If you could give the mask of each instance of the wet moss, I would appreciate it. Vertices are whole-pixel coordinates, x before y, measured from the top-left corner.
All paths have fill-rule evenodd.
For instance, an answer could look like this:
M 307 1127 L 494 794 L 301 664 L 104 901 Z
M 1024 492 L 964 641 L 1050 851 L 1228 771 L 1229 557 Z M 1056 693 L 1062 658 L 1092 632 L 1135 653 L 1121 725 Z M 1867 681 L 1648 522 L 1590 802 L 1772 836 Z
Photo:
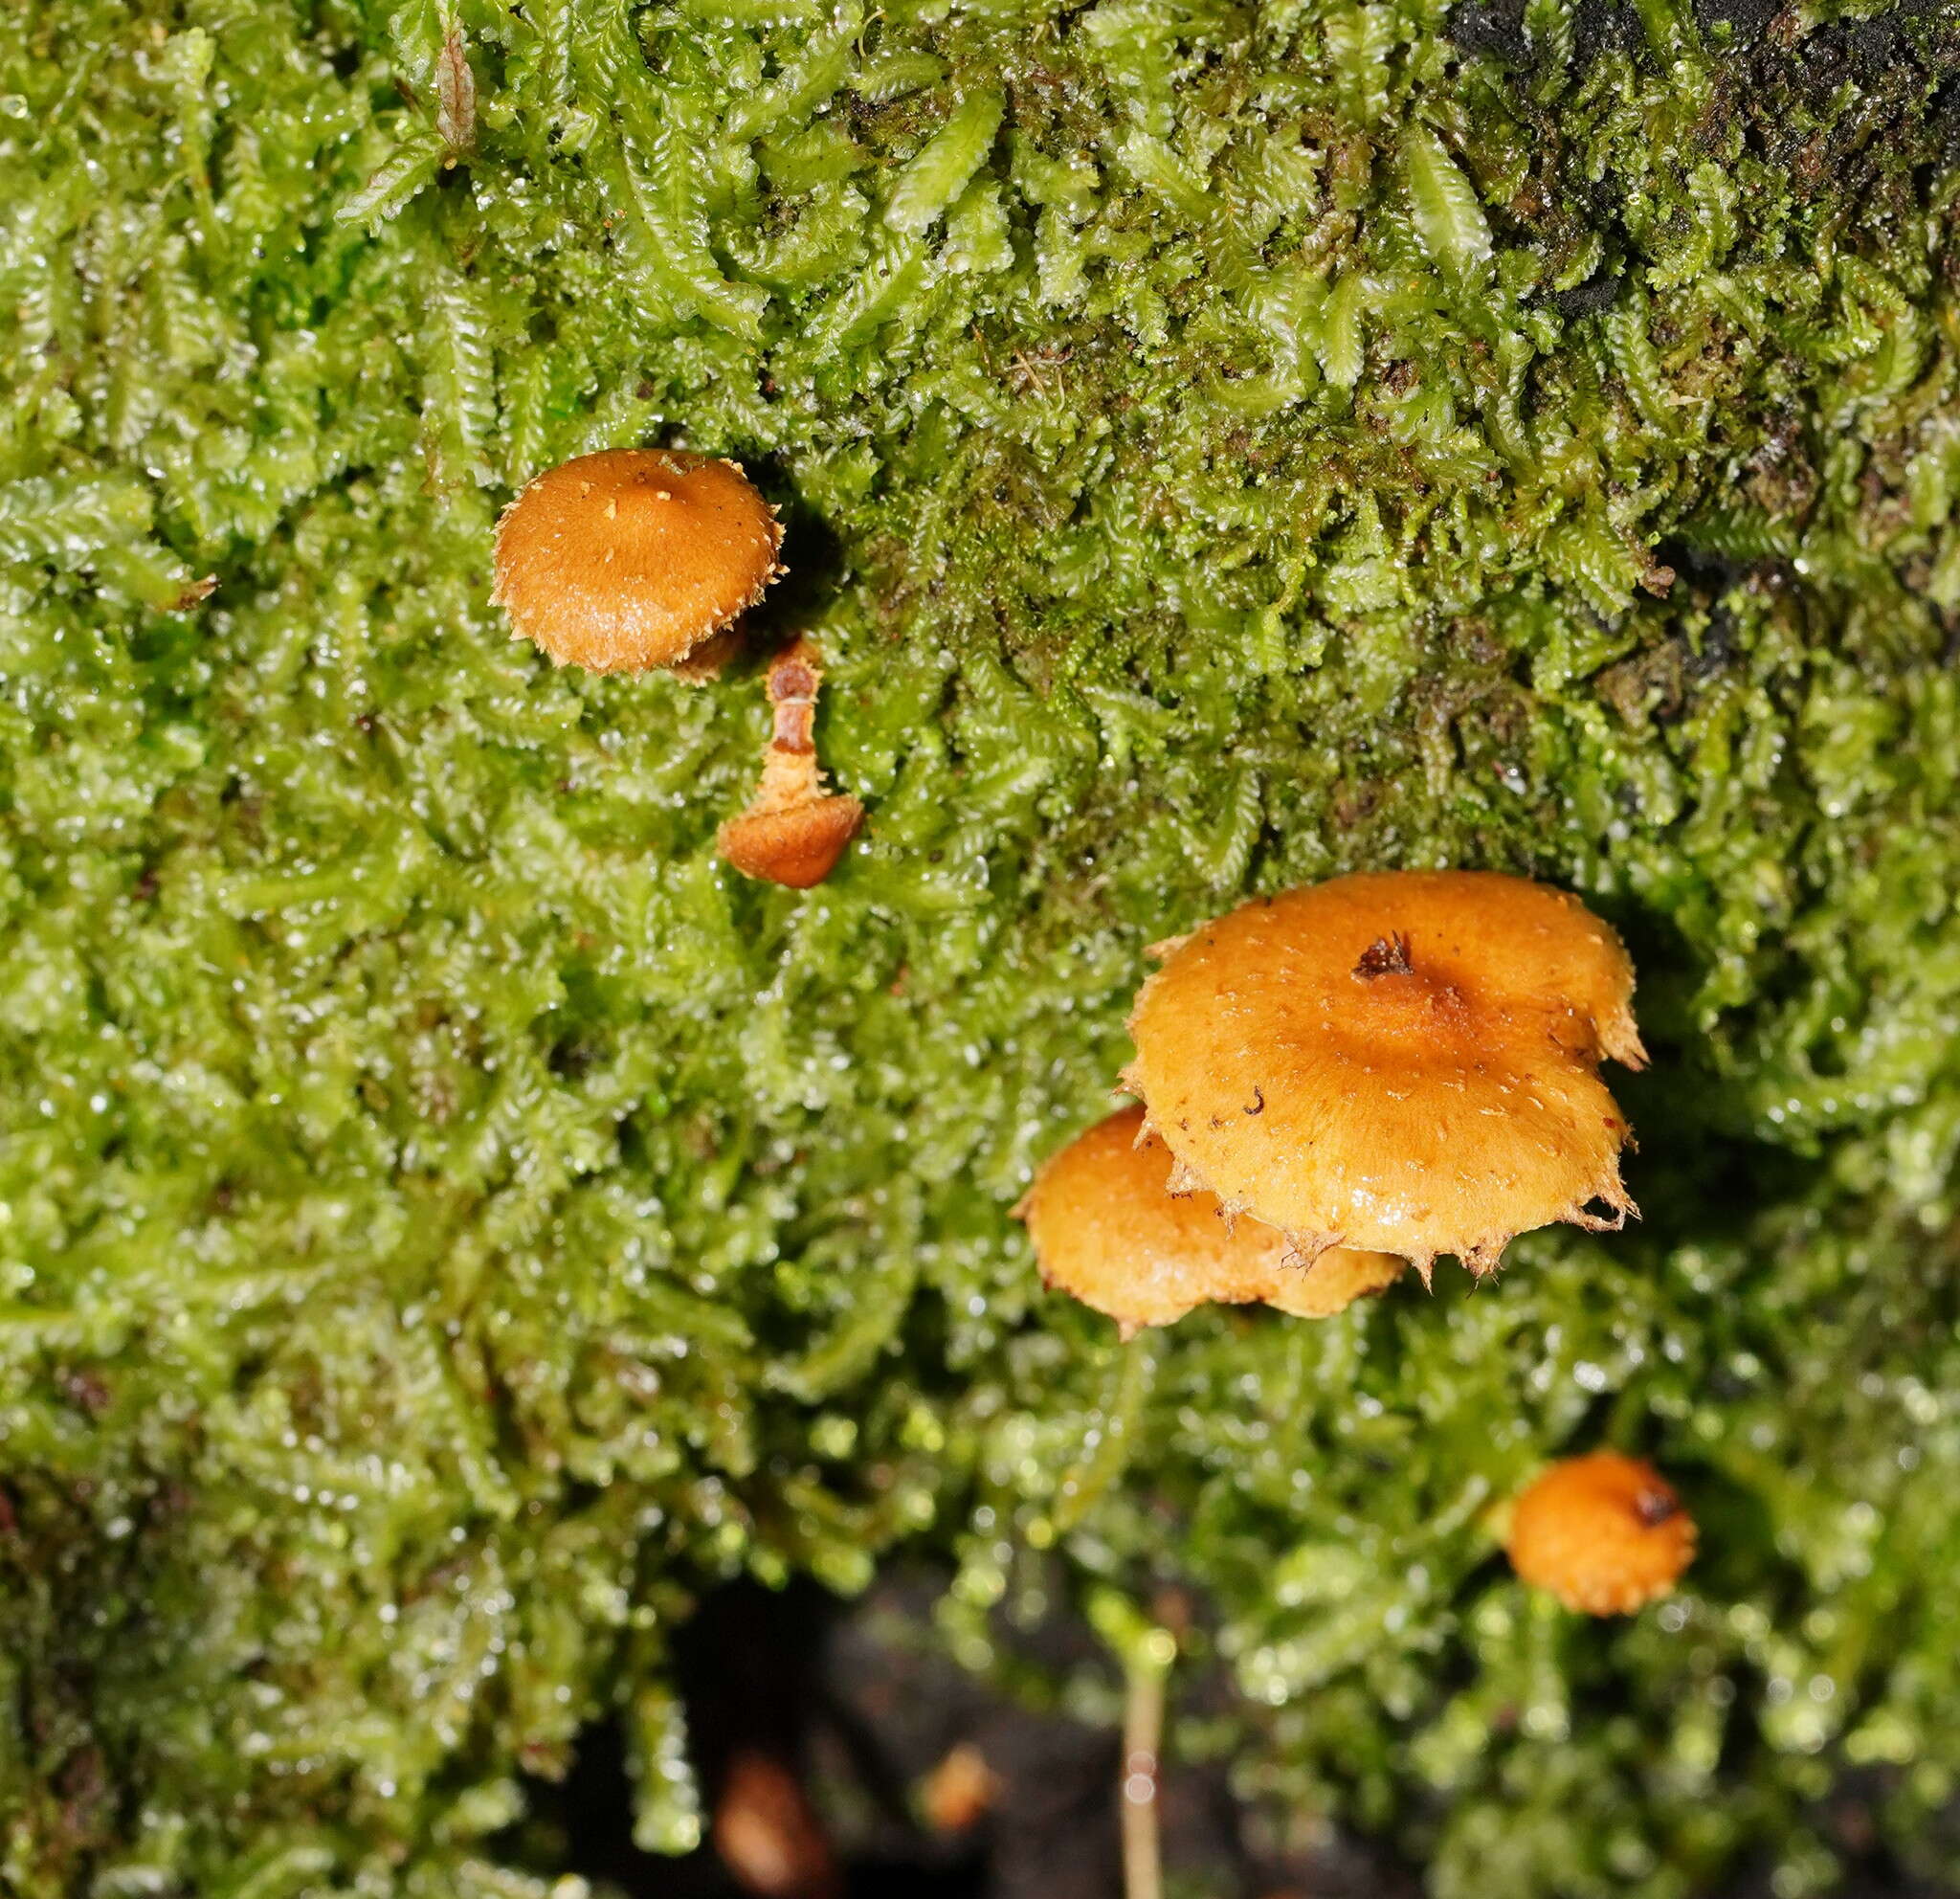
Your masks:
M 647 1839 L 692 1837 L 664 1642 L 700 1585 L 740 1570 L 856 1586 L 880 1550 L 920 1541 L 960 1555 L 963 1642 L 1038 1552 L 1120 1587 L 1176 1570 L 1200 1584 L 1240 1687 L 1246 1783 L 1299 1816 L 1332 1808 L 1427 1855 L 1437 1893 L 1686 1893 L 1766 1843 L 1791 1894 L 1828 1886 L 1831 1844 L 1802 1816 L 1844 1765 L 1884 1771 L 1903 1848 L 1952 1786 L 1956 1582 L 1952 1158 L 1960 1142 L 1954 338 L 1957 31 L 1946 9 L 1462 8 L 1105 0 L 1090 10 L 413 0 L 399 9 L 58 0 L 0 18 L 0 135 L 11 181 L 0 253 L 0 1869 L 19 1891 L 529 1890 L 488 1843 L 602 1707 L 636 1724 Z M 1655 1071 L 1630 1088 L 1639 1234 L 1527 1240 L 1494 1293 L 1393 1301 L 1319 1328 L 1214 1316 L 1120 1352 L 1098 1321 L 1044 1300 L 1008 1211 L 1041 1154 L 1102 1109 L 1144 947 L 1257 888 L 1405 862 L 1526 869 L 1583 892 L 1634 947 Z M 871 813 L 862 853 L 807 897 L 742 884 L 712 855 L 760 743 L 760 694 L 551 674 L 487 603 L 495 511 L 536 468 L 585 449 L 660 439 L 738 457 L 784 509 L 792 569 L 767 620 L 818 633 L 831 667 L 823 755 Z M 1704 1530 L 1678 1613 L 1602 1632 L 1543 1615 L 1503 1574 L 1483 1513 L 1544 1456 L 1607 1434 L 1668 1469 Z

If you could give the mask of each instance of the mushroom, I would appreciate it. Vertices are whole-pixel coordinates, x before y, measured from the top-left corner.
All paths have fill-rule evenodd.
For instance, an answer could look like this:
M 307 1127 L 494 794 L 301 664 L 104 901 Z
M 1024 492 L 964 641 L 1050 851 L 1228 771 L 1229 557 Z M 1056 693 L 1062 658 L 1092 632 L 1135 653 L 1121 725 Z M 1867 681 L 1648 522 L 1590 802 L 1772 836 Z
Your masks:
M 722 857 L 746 876 L 805 889 L 824 881 L 860 824 L 864 814 L 858 798 L 828 793 L 813 747 L 814 707 L 823 674 L 817 650 L 802 637 L 770 664 L 767 687 L 773 710 L 773 726 L 757 793 L 744 812 L 719 828 L 717 842 Z
M 738 1748 L 728 1761 L 713 1817 L 712 1841 L 724 1866 L 744 1890 L 764 1899 L 842 1899 L 842 1877 L 830 1838 L 798 1776 L 777 1755 L 751 1745 Z
M 1697 1530 L 1673 1489 L 1650 1464 L 1616 1452 L 1601 1451 L 1555 1463 L 1515 1499 L 1504 1543 L 1513 1567 L 1524 1582 L 1550 1593 L 1570 1609 L 1596 1616 L 1630 1613 L 1667 1593 L 1694 1556 Z
M 577 458 L 535 477 L 504 510 L 496 534 L 494 599 L 505 608 L 518 634 L 529 637 L 558 664 L 572 663 L 596 672 L 633 672 L 670 666 L 700 677 L 702 649 L 760 598 L 767 585 L 785 570 L 776 562 L 783 530 L 770 505 L 733 462 L 679 450 L 620 449 Z
M 1325 1250 L 1308 1265 L 1303 1265 L 1288 1252 L 1283 1258 L 1275 1285 L 1264 1294 L 1265 1303 L 1292 1316 L 1316 1319 L 1334 1316 L 1361 1298 L 1381 1293 L 1406 1269 L 1407 1262 L 1389 1254 L 1335 1245 Z M 1255 1223 L 1242 1219 L 1238 1224 L 1242 1230 Z
M 926 1777 L 920 1791 L 920 1805 L 934 1831 L 945 1835 L 970 1832 L 996 1803 L 1005 1787 L 980 1749 L 973 1742 L 963 1741 L 954 1745 Z
M 1574 898 L 1523 879 L 1479 871 L 1355 874 L 1248 905 L 1159 950 L 1164 964 L 1142 987 L 1129 1023 L 1137 1056 L 1124 1077 L 1179 1164 L 1172 1187 L 1207 1186 L 1226 1207 L 1280 1228 L 1305 1260 L 1337 1243 L 1399 1254 L 1428 1276 L 1437 1254 L 1455 1254 L 1478 1276 L 1493 1270 L 1514 1234 L 1562 1219 L 1595 1230 L 1617 1228 L 1634 1210 L 1617 1171 L 1629 1127 L 1594 1070 L 1604 1055 L 1637 1068 L 1645 1061 L 1630 1007 L 1633 970 L 1615 935 Z
M 1228 1220 L 1214 1196 L 1202 1191 L 1177 1195 L 1169 1189 L 1171 1160 L 1162 1142 L 1145 1131 L 1143 1107 L 1132 1106 L 1101 1121 L 1050 1158 L 1014 1212 L 1026 1222 L 1045 1282 L 1116 1320 L 1125 1338 L 1143 1327 L 1169 1324 L 1201 1304 L 1264 1301 L 1298 1316 L 1329 1317 L 1362 1295 L 1381 1290 L 1402 1270 L 1402 1261 L 1333 1248 L 1307 1271 L 1289 1263 L 1284 1237 L 1252 1219 Z

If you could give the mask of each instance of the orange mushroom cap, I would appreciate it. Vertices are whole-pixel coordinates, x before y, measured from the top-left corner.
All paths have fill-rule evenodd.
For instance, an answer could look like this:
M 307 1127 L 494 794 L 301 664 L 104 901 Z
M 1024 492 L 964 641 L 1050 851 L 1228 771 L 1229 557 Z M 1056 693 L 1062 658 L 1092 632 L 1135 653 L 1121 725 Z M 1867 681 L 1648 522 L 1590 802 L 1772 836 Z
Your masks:
M 1553 1595 L 1570 1609 L 1597 1616 L 1630 1613 L 1668 1593 L 1693 1557 L 1698 1530 L 1672 1488 L 1649 1463 L 1615 1452 L 1601 1451 L 1554 1463 L 1515 1499 L 1506 1542 L 1509 1557 L 1520 1578 Z
M 1334 1242 L 1398 1254 L 1427 1272 L 1436 1254 L 1456 1254 L 1475 1272 L 1490 1271 L 1515 1233 L 1563 1219 L 1596 1228 L 1617 1226 L 1632 1208 L 1617 1171 L 1628 1125 L 1593 1069 L 1604 1054 L 1637 1067 L 1644 1059 L 1630 1008 L 1633 971 L 1616 936 L 1572 897 L 1522 879 L 1476 871 L 1360 874 L 1249 904 L 1172 945 L 1140 992 L 1129 1025 L 1138 1052 L 1125 1078 L 1182 1167 L 1176 1184 L 1208 1186 L 1229 1207 L 1281 1228 L 1306 1258 Z
M 600 672 L 639 671 L 680 662 L 754 603 L 782 570 L 775 564 L 783 530 L 768 503 L 734 462 L 679 450 L 621 449 L 580 457 L 537 476 L 505 509 L 497 530 L 493 597 L 508 611 L 514 626 L 554 659 Z
M 1230 1221 L 1208 1192 L 1174 1195 L 1168 1188 L 1172 1160 L 1162 1142 L 1143 1131 L 1144 1110 L 1132 1106 L 1099 1122 L 1051 1157 L 1015 1211 L 1026 1222 L 1046 1283 L 1118 1321 L 1126 1336 L 1142 1327 L 1169 1324 L 1201 1304 L 1264 1301 L 1299 1316 L 1329 1317 L 1365 1293 L 1381 1290 L 1403 1269 L 1402 1261 L 1335 1249 L 1307 1270 L 1288 1262 L 1285 1237 L 1251 1219 Z

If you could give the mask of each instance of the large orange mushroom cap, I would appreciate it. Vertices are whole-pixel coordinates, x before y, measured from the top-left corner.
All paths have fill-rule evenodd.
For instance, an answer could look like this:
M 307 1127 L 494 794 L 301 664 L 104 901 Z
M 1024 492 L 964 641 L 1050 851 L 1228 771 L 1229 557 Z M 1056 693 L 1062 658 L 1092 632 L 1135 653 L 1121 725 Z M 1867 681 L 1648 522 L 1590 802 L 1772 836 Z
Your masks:
M 1630 1007 L 1632 966 L 1611 929 L 1571 897 L 1519 878 L 1472 872 L 1359 874 L 1247 905 L 1168 948 L 1164 966 L 1143 985 L 1129 1024 L 1138 1053 L 1125 1078 L 1181 1166 L 1176 1184 L 1208 1186 L 1228 1207 L 1283 1230 L 1304 1257 L 1336 1243 L 1397 1254 L 1426 1270 L 1437 1254 L 1456 1254 L 1475 1272 L 1490 1271 L 1515 1233 L 1564 1219 L 1593 1227 L 1617 1225 L 1631 1208 L 1617 1171 L 1628 1125 L 1593 1070 L 1604 1054 L 1637 1066 L 1644 1060 Z
M 1528 1584 L 1548 1591 L 1570 1609 L 1597 1616 L 1630 1613 L 1669 1592 L 1693 1556 L 1697 1529 L 1671 1487 L 1650 1464 L 1615 1452 L 1602 1451 L 1556 1463 L 1521 1493 L 1513 1505 L 1505 1546 L 1516 1573 Z
M 1172 1159 L 1161 1141 L 1143 1133 L 1143 1108 L 1132 1106 L 1103 1119 L 1058 1151 L 1044 1166 L 1016 1212 L 1027 1223 L 1045 1283 L 1117 1320 L 1126 1336 L 1142 1327 L 1169 1324 L 1202 1304 L 1265 1301 L 1298 1316 L 1327 1317 L 1365 1294 L 1383 1289 L 1402 1269 L 1403 1262 L 1336 1248 L 1307 1270 L 1289 1262 L 1285 1237 L 1253 1220 L 1229 1221 L 1214 1196 L 1202 1191 L 1174 1195 L 1169 1189 Z
M 601 672 L 634 672 L 679 663 L 756 602 L 775 575 L 783 530 L 768 503 L 734 463 L 679 450 L 623 449 L 577 458 L 536 477 L 503 512 L 497 533 L 494 598 L 506 609 L 517 631 L 534 640 L 553 660 Z

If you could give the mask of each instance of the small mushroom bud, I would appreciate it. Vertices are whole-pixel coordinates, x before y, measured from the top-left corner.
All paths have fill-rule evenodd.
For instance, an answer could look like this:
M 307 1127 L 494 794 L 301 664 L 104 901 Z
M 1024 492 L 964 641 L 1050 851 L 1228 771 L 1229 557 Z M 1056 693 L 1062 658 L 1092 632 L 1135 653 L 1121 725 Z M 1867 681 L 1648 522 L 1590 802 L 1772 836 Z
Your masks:
M 950 1749 L 922 1786 L 920 1803 L 932 1829 L 943 1834 L 966 1833 L 974 1827 L 995 1804 L 1004 1788 L 1000 1776 L 989 1766 L 985 1754 L 971 1742 L 960 1742 Z
M 1280 1227 L 1305 1259 L 1335 1242 L 1398 1254 L 1427 1275 L 1437 1254 L 1454 1254 L 1478 1275 L 1493 1270 L 1514 1234 L 1562 1219 L 1593 1229 L 1616 1227 L 1633 1209 L 1617 1169 L 1629 1128 L 1595 1071 L 1606 1055 L 1637 1068 L 1644 1059 L 1630 1006 L 1634 972 L 1615 935 L 1572 897 L 1517 877 L 1469 872 L 1359 874 L 1249 904 L 1164 949 L 1164 966 L 1142 986 L 1130 1022 L 1137 1056 L 1124 1077 L 1179 1164 L 1174 1185 L 1205 1185 L 1229 1208 Z
M 783 570 L 776 562 L 783 530 L 768 503 L 735 463 L 682 450 L 609 450 L 576 458 L 537 476 L 505 509 L 497 528 L 493 598 L 507 610 L 516 632 L 534 640 L 557 664 L 572 663 L 596 672 L 635 672 L 667 666 L 700 679 L 707 649 Z
M 773 726 L 760 784 L 746 810 L 721 827 L 716 840 L 722 857 L 746 876 L 796 888 L 808 888 L 825 880 L 863 819 L 863 806 L 857 798 L 829 793 L 815 754 L 813 735 L 814 707 L 823 673 L 816 648 L 801 638 L 770 665 L 767 687 L 773 710 Z
M 762 1899 L 841 1899 L 843 1879 L 830 1839 L 799 1779 L 783 1761 L 756 1748 L 743 1746 L 730 1758 L 713 1818 L 712 1840 L 723 1865 L 742 1889 Z
M 1670 1486 L 1650 1464 L 1610 1450 L 1555 1463 L 1514 1500 L 1505 1543 L 1514 1570 L 1525 1582 L 1551 1593 L 1569 1609 L 1596 1616 L 1630 1613 L 1669 1592 L 1693 1556 L 1697 1529 Z
M 1143 1131 L 1144 1109 L 1132 1106 L 1099 1122 L 1050 1158 L 1014 1212 L 1027 1224 L 1045 1283 L 1116 1320 L 1125 1337 L 1144 1327 L 1169 1324 L 1201 1304 L 1264 1302 L 1299 1317 L 1330 1317 L 1363 1295 L 1381 1291 L 1403 1270 L 1404 1262 L 1378 1254 L 1329 1248 L 1309 1269 L 1289 1262 L 1285 1237 L 1253 1219 L 1229 1220 L 1210 1193 L 1172 1194 L 1169 1185 L 1171 1159 L 1161 1141 Z

